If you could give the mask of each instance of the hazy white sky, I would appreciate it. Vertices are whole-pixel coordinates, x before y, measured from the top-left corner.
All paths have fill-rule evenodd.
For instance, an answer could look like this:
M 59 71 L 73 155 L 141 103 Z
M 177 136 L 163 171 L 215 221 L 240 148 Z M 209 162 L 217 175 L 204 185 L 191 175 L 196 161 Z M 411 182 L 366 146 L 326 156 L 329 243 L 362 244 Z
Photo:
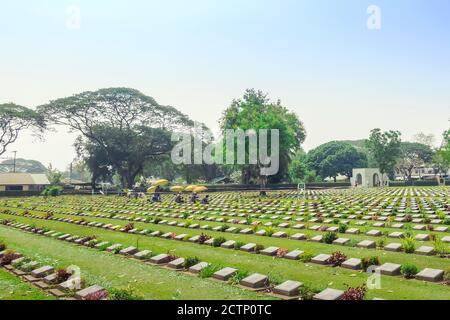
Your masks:
M 433 133 L 440 139 L 442 132 L 449 127 L 450 105 L 450 2 L 443 0 L 422 1 L 418 0 L 350 0 L 342 1 L 326 0 L 303 1 L 293 0 L 250 0 L 246 1 L 178 0 L 163 1 L 133 0 L 66 1 L 19 0 L 0 3 L 0 103 L 11 102 L 34 107 L 50 100 L 89 90 L 116 86 L 133 87 L 155 98 L 159 103 L 173 105 L 195 120 L 203 122 L 213 129 L 217 129 L 217 122 L 223 110 L 247 88 L 261 89 L 297 113 L 306 126 L 308 136 L 304 146 L 306 150 L 331 140 L 366 138 L 371 128 L 394 129 L 402 131 L 404 139 L 409 139 L 418 132 Z M 8 151 L 18 150 L 18 157 L 33 159 L 65 169 L 75 155 L 72 145 L 76 136 L 59 127 L 57 131 L 46 134 L 44 142 L 35 141 L 27 132 Z M 381 10 L 381 30 L 368 30 L 367 25 L 367 6 L 377 4 Z M 68 9 L 72 4 L 80 10 L 80 29 L 73 28 L 73 10 Z

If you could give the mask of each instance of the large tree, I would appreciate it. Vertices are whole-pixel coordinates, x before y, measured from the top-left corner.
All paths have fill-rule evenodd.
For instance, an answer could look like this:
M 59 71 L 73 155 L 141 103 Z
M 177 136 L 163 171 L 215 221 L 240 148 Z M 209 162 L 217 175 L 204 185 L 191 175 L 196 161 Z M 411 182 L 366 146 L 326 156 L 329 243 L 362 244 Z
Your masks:
M 41 134 L 46 127 L 45 117 L 37 112 L 28 108 L 11 103 L 6 104 L 0 104 L 0 155 L 4 154 L 8 146 L 15 142 L 19 136 L 20 132 L 27 129 L 31 129 L 36 134 Z
M 393 174 L 397 160 L 401 153 L 401 133 L 398 131 L 391 131 L 383 132 L 378 128 L 372 130 L 369 138 L 366 142 L 366 145 L 375 160 L 382 175 L 382 181 L 384 181 L 384 174 Z
M 367 158 L 365 154 L 356 150 L 353 146 L 345 142 L 333 141 L 324 144 L 312 150 L 308 154 L 308 163 L 310 168 L 314 170 L 317 174 L 323 178 L 331 177 L 336 181 L 337 175 L 346 175 L 349 179 L 352 175 L 353 168 L 360 168 L 367 167 Z
M 277 175 L 273 175 L 271 179 L 277 179 L 282 175 L 286 175 L 291 158 L 300 147 L 304 140 L 306 135 L 304 127 L 297 115 L 291 112 L 286 108 L 282 106 L 280 101 L 275 102 L 271 102 L 267 95 L 262 92 L 251 89 L 247 89 L 242 99 L 238 99 L 233 101 L 230 107 L 225 110 L 220 121 L 220 125 L 223 135 L 229 129 L 254 130 L 257 134 L 260 129 L 274 130 L 279 129 L 279 171 Z M 242 172 L 242 183 L 246 184 L 253 183 L 258 183 L 263 186 L 268 182 L 268 177 L 261 174 L 261 170 L 264 166 L 258 157 L 257 164 L 250 164 L 246 160 L 246 164 L 237 166 Z M 249 137 L 246 137 L 245 159 L 249 159 Z M 272 151 L 269 144 L 268 149 L 269 155 Z M 229 151 L 225 149 L 225 154 Z
M 400 155 L 397 161 L 396 170 L 404 176 L 406 180 L 411 181 L 412 179 L 412 171 L 415 169 L 420 168 L 431 162 L 433 155 L 433 151 L 430 146 L 421 143 L 413 142 L 402 142 L 400 148 Z
M 170 132 L 189 132 L 194 125 L 193 121 L 173 107 L 160 105 L 152 98 L 145 95 L 134 89 L 122 88 L 100 89 L 95 92 L 85 92 L 66 98 L 55 100 L 37 109 L 44 114 L 55 124 L 67 126 L 73 130 L 81 133 L 84 138 L 104 151 L 111 165 L 121 177 L 122 182 L 125 187 L 133 187 L 135 177 L 142 172 L 146 161 L 154 160 L 163 155 L 167 155 L 173 147 L 170 138 Z

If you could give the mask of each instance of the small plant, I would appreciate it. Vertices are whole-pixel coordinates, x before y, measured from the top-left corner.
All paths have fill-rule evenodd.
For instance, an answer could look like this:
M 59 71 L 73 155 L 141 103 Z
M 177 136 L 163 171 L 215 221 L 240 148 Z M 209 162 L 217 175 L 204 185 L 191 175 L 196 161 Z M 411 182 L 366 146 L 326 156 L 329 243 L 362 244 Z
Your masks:
M 255 248 L 255 253 L 258 253 L 256 254 L 260 253 L 260 251 L 264 250 L 264 246 L 259 244 L 257 244 Z
M 0 260 L 0 266 L 3 266 L 8 265 L 14 260 L 18 258 L 19 258 L 20 255 L 11 250 L 8 250 Z
M 199 236 L 198 244 L 199 242 L 199 244 L 203 244 L 207 241 L 211 239 L 211 237 L 203 233 Z
M 184 262 L 183 267 L 186 269 L 188 269 L 193 266 L 199 263 L 200 262 L 199 258 L 195 257 L 187 257 Z
M 415 277 L 415 276 L 419 271 L 416 265 L 410 264 L 407 263 L 402 265 L 400 270 L 402 275 L 407 279 L 411 279 Z
M 384 238 L 382 238 L 378 240 L 376 244 L 378 246 L 376 247 L 382 249 L 384 248 L 386 244 L 386 239 Z
M 201 270 L 199 274 L 199 277 L 202 278 L 202 279 L 211 277 L 213 274 L 222 269 L 222 267 L 218 265 L 210 264 L 209 265 Z
M 303 263 L 307 263 L 311 261 L 314 256 L 314 255 L 308 252 L 306 252 L 302 253 L 299 257 L 299 260 L 303 262 Z
M 5 250 L 6 249 L 6 245 L 4 243 L 0 243 L 0 252 Z
M 213 247 L 220 247 L 225 241 L 226 243 L 226 239 L 222 237 L 217 237 L 219 238 L 214 238 L 213 243 Z
M 279 248 L 276 253 L 276 257 L 279 258 L 283 258 L 288 253 L 288 249 L 283 248 Z
M 249 272 L 247 271 L 239 270 L 234 276 L 233 275 L 229 281 L 230 284 L 236 285 L 240 283 L 240 281 L 247 277 L 249 274 Z
M 367 271 L 369 267 L 374 266 L 378 266 L 380 265 L 380 261 L 379 257 L 375 256 L 370 256 L 372 257 L 366 257 L 361 260 L 361 266 L 364 271 Z
M 341 298 L 341 300 L 350 300 L 361 301 L 365 299 L 365 296 L 367 292 L 367 288 L 366 286 L 362 286 L 360 287 L 356 287 L 354 288 L 350 287 L 346 290 Z
M 347 231 L 348 227 L 348 225 L 346 224 L 340 223 L 338 228 L 339 228 L 338 232 L 343 234 L 344 233 Z
M 124 232 L 128 232 L 134 229 L 134 224 L 132 223 L 127 224 L 124 228 Z
M 109 300 L 143 300 L 143 297 L 136 295 L 132 289 L 128 288 L 129 289 L 111 289 L 109 293 Z
M 68 272 L 65 268 L 60 268 L 56 270 L 55 284 L 56 283 L 61 283 L 66 281 L 70 278 L 71 274 L 72 273 Z
M 275 229 L 272 227 L 268 227 L 264 230 L 266 231 L 266 235 L 269 237 L 270 237 L 275 233 Z
M 337 234 L 333 232 L 327 232 L 323 237 L 323 239 L 324 243 L 331 244 L 338 238 Z
M 434 241 L 434 250 L 438 256 L 445 258 L 450 252 L 450 250 L 449 246 L 440 239 L 436 238 Z
M 447 268 L 444 273 L 443 279 L 444 277 L 444 283 L 445 281 L 446 285 L 450 286 L 450 268 Z
M 102 290 L 100 291 L 88 294 L 85 298 L 86 300 L 91 301 L 97 301 L 106 299 L 108 297 L 108 293 L 106 290 Z
M 402 242 L 402 246 L 405 252 L 408 253 L 414 253 L 414 252 L 416 248 L 416 240 L 412 237 L 406 237 Z
M 341 266 L 343 262 L 345 262 L 347 259 L 346 255 L 343 253 L 338 251 L 331 254 L 330 258 L 328 258 L 327 263 L 330 264 L 335 267 Z
M 304 301 L 313 300 L 314 295 L 320 292 L 322 290 L 315 289 L 310 286 L 306 285 L 303 285 L 299 290 L 300 300 L 306 300 Z

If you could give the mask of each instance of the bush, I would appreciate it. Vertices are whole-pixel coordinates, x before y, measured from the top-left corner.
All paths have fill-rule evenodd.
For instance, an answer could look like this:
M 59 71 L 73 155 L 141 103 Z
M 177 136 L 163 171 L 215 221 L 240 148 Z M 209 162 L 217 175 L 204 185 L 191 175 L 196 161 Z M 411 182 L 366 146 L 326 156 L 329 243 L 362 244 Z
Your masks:
M 241 247 L 245 245 L 245 243 L 240 241 L 237 241 L 234 246 L 235 251 L 236 250 L 239 250 Z
M 412 237 L 406 237 L 402 242 L 402 246 L 405 252 L 408 253 L 414 253 L 414 252 L 416 248 L 416 240 Z
M 61 187 L 57 186 L 48 186 L 42 191 L 42 195 L 45 196 L 50 196 L 55 197 L 61 195 L 63 190 Z
M 361 260 L 361 266 L 364 271 L 367 271 L 368 268 L 372 266 L 378 266 L 380 265 L 380 261 L 379 257 L 375 256 L 370 256 L 372 257 L 366 257 L 362 259 Z
M 367 287 L 366 286 L 363 286 L 359 287 L 354 287 L 356 288 L 349 287 L 344 293 L 341 299 L 342 300 L 351 300 L 360 301 L 365 299 L 365 296 L 367 291 Z
M 188 269 L 193 266 L 199 263 L 200 262 L 199 258 L 195 257 L 187 257 L 184 262 L 183 267 L 186 269 Z
M 303 285 L 299 290 L 300 300 L 313 300 L 314 295 L 320 292 L 322 290 L 312 288 L 312 287 L 307 285 Z
M 331 254 L 330 258 L 327 261 L 327 263 L 330 264 L 335 267 L 341 266 L 343 262 L 345 262 L 347 259 L 346 255 L 343 253 L 338 251 Z
M 5 250 L 6 249 L 6 245 L 2 243 L 0 243 L 0 252 Z
M 19 254 L 18 254 L 11 250 L 8 250 L 0 260 L 0 266 L 3 266 L 8 265 L 14 260 L 18 258 L 19 258 Z
M 270 237 L 275 233 L 275 229 L 272 227 L 268 227 L 264 230 L 266 231 L 266 236 Z
M 203 233 L 202 233 L 199 238 L 198 242 L 199 244 L 203 244 L 207 241 L 211 239 L 211 237 Z
M 339 228 L 338 232 L 341 233 L 345 233 L 347 231 L 348 227 L 348 225 L 346 224 L 341 223 L 339 224 Z
M 446 257 L 450 252 L 449 246 L 440 239 L 436 238 L 434 241 L 434 250 L 438 256 L 439 255 L 441 257 Z
M 247 277 L 248 277 L 249 273 L 248 271 L 243 271 L 239 270 L 234 276 L 230 278 L 229 283 L 232 284 L 236 285 L 240 283 L 240 281 Z
M 61 283 L 68 280 L 70 278 L 71 274 L 64 268 L 60 268 L 56 270 L 55 284 L 56 283 Z
M 326 233 L 323 237 L 323 239 L 324 243 L 331 244 L 338 238 L 337 234 L 333 232 L 330 232 Z
M 302 253 L 299 257 L 299 260 L 305 263 L 310 262 L 311 260 L 314 256 L 313 254 L 306 252 Z
M 213 241 L 213 247 L 220 247 L 225 241 L 226 243 L 226 239 L 222 237 L 217 237 L 219 238 L 215 238 Z
M 199 277 L 202 278 L 202 279 L 211 277 L 213 274 L 222 269 L 222 267 L 218 265 L 210 264 L 209 265 L 201 270 L 199 274 Z
M 134 292 L 132 289 L 128 288 L 129 289 L 111 289 L 109 293 L 109 300 L 143 300 L 143 297 L 134 294 Z
M 106 290 L 102 290 L 97 292 L 89 294 L 85 297 L 86 300 L 91 301 L 96 301 L 105 299 L 108 297 L 108 293 Z
M 412 264 L 403 264 L 400 270 L 402 275 L 407 279 L 411 279 L 419 272 L 418 267 Z

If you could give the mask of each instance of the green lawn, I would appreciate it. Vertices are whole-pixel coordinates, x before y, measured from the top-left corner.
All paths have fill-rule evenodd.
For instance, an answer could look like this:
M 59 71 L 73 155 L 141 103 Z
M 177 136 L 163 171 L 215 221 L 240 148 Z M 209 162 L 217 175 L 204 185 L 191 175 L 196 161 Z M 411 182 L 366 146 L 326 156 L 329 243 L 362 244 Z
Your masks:
M 106 288 L 132 288 L 136 293 L 150 300 L 155 299 L 184 299 L 188 300 L 199 299 L 237 300 L 250 299 L 268 299 L 268 296 L 255 293 L 228 285 L 179 273 L 162 268 L 87 248 L 78 246 L 52 239 L 26 233 L 0 226 L 1 239 L 7 243 L 9 248 L 19 251 L 26 256 L 34 259 L 44 264 L 63 266 L 75 265 L 81 268 L 82 274 L 89 283 L 102 285 Z M 0 283 L 0 297 L 11 292 L 11 287 L 6 284 Z M 40 299 L 43 297 L 29 295 L 30 299 Z M 21 296 L 18 290 L 14 297 Z
M 319 289 L 329 287 L 345 289 L 347 285 L 358 286 L 366 282 L 368 274 L 337 268 L 332 268 L 273 258 L 236 251 L 197 245 L 190 243 L 138 236 L 77 225 L 19 217 L 12 217 L 17 221 L 54 229 L 61 232 L 79 235 L 95 235 L 102 240 L 136 246 L 137 238 L 141 249 L 147 248 L 160 253 L 172 250 L 179 256 L 196 256 L 208 262 L 271 275 L 276 278 L 286 280 L 298 280 Z M 131 283 L 148 298 L 163 299 L 171 299 L 178 294 L 175 288 L 181 288 L 186 299 L 223 298 L 197 289 L 198 284 L 212 282 L 189 277 L 190 284 L 182 284 L 177 275 L 163 269 L 157 271 L 158 276 L 152 277 L 155 268 L 117 257 L 83 248 L 38 236 L 25 234 L 1 227 L 2 235 L 6 241 L 22 251 L 28 250 L 30 254 L 48 255 L 69 262 L 71 258 L 99 283 L 125 286 Z M 303 250 L 325 253 L 338 249 L 346 252 L 349 257 L 367 256 L 375 254 L 381 256 L 383 261 L 396 262 L 412 262 L 423 267 L 448 264 L 447 260 L 410 255 L 352 248 L 331 246 L 306 242 L 295 242 L 290 240 L 227 234 L 227 238 L 280 246 L 295 249 L 294 245 Z M 382 289 L 369 291 L 368 298 L 401 299 L 450 299 L 450 288 L 442 285 L 427 283 L 415 280 L 405 280 L 399 277 L 386 277 L 382 276 Z M 118 274 L 143 275 L 141 268 L 151 268 L 152 272 L 148 276 L 145 272 L 145 278 L 162 279 L 159 273 L 170 273 L 163 286 L 156 286 L 151 289 L 139 279 L 137 283 L 123 278 L 117 279 L 117 273 L 112 277 L 107 273 L 117 269 Z M 169 228 L 174 231 L 180 233 L 186 229 Z M 0 218 L 12 218 L 9 216 L 0 214 Z M 158 226 L 161 231 L 170 227 Z M 218 285 L 219 291 L 225 290 L 222 285 Z M 213 237 L 224 233 L 211 233 Z M 190 234 L 200 232 L 189 230 Z M 189 290 L 190 286 L 194 286 L 194 290 Z M 232 287 L 225 286 L 228 290 Z M 108 260 L 105 265 L 104 259 Z
M 38 289 L 31 285 L 25 282 L 18 277 L 9 273 L 5 269 L 0 268 L 0 300 L 46 300 L 55 299 L 51 296 L 47 295 Z

